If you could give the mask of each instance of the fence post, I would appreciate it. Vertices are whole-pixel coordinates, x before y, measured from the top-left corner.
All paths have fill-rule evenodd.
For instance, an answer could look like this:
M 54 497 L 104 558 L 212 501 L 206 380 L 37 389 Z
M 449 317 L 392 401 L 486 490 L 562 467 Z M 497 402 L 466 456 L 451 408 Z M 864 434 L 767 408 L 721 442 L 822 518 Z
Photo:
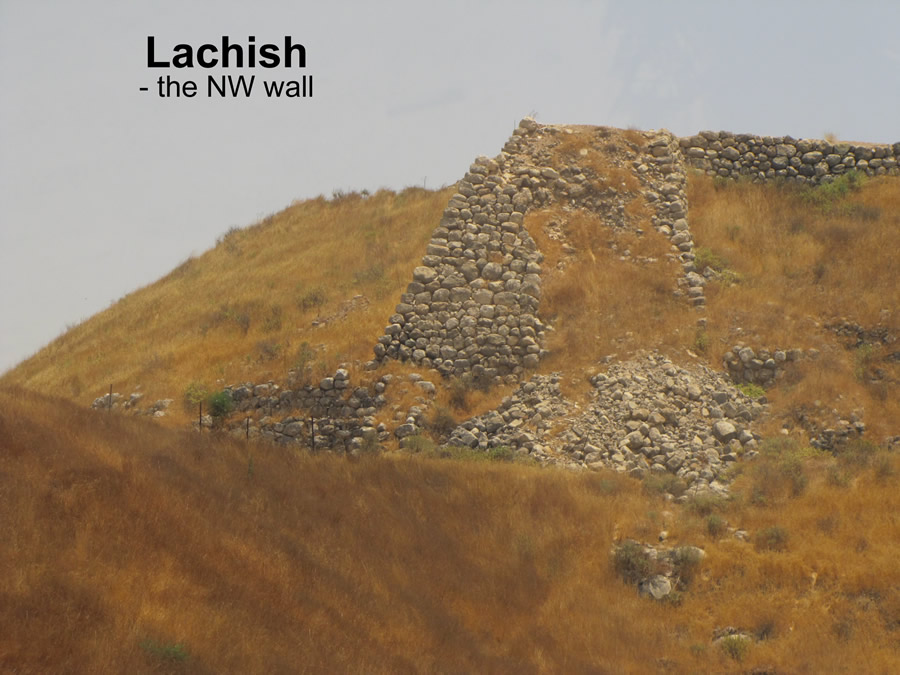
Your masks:
M 246 420 L 246 440 L 249 440 L 250 418 L 249 420 L 249 416 Z
M 311 438 L 311 451 L 315 452 L 315 418 L 311 416 L 310 420 Z

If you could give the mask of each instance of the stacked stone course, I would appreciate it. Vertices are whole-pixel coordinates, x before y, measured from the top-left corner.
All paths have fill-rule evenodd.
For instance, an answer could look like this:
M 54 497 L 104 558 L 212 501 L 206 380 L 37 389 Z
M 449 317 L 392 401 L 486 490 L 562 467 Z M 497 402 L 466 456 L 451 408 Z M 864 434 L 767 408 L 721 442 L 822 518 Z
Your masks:
M 852 169 L 869 176 L 900 175 L 900 143 L 878 145 L 845 143 L 814 139 L 795 139 L 789 136 L 759 136 L 721 131 L 702 131 L 697 135 L 681 138 L 679 143 L 688 165 L 712 175 L 734 179 L 748 177 L 754 180 L 790 179 L 798 182 L 827 183 Z

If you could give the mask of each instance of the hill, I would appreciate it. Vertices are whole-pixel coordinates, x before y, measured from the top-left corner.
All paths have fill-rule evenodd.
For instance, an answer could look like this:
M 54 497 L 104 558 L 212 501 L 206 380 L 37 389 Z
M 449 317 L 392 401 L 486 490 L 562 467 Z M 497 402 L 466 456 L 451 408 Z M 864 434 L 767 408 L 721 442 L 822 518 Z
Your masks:
M 0 548 L 3 574 L 0 578 L 0 667 L 7 672 L 423 672 L 470 671 L 513 672 L 730 672 L 765 667 L 771 672 L 890 672 L 897 662 L 900 599 L 895 580 L 898 500 L 895 456 L 878 455 L 841 463 L 847 481 L 829 480 L 825 459 L 805 467 L 810 482 L 794 497 L 781 456 L 767 456 L 740 480 L 737 500 L 677 504 L 617 473 L 568 473 L 512 464 L 383 456 L 356 461 L 162 428 L 150 421 L 98 413 L 21 390 L 0 391 L 0 486 L 8 535 Z M 677 600 L 659 604 L 641 597 L 616 573 L 609 546 L 625 536 L 654 540 L 663 527 L 670 541 L 702 545 L 707 556 Z M 732 625 L 753 633 L 753 645 L 712 643 L 717 630 Z M 725 523 L 749 531 L 749 542 L 729 536 Z
M 358 671 L 673 672 L 891 672 L 900 661 L 900 598 L 893 586 L 900 367 L 898 347 L 900 192 L 894 146 L 868 146 L 709 132 L 681 140 L 666 132 L 539 124 L 526 118 L 496 158 L 478 157 L 459 183 L 443 190 L 339 194 L 298 203 L 247 228 L 230 230 L 214 248 L 64 334 L 0 379 L 0 479 L 16 532 L 6 551 L 5 624 L 22 627 L 0 644 L 0 664 L 27 673 L 62 663 L 68 668 L 232 672 Z M 38 655 L 23 648 L 29 632 L 47 639 Z

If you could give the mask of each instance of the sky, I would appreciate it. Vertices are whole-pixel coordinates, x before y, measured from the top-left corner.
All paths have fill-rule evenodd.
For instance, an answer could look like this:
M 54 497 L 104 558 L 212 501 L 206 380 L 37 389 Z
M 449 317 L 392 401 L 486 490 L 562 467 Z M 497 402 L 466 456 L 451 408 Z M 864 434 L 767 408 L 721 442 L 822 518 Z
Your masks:
M 256 1 L 0 0 L 0 372 L 12 367 L 73 326 L 209 248 L 231 227 L 248 225 L 299 200 L 343 190 L 442 186 L 460 179 L 476 155 L 496 156 L 519 120 L 529 114 L 542 123 L 572 123 L 668 130 L 686 136 L 703 129 L 812 138 L 833 134 L 845 141 L 900 142 L 900 4 L 894 0 L 699 1 L 599 0 L 440 2 Z M 259 45 L 292 39 L 306 48 L 306 68 L 148 68 L 147 37 L 155 36 L 157 61 L 171 57 L 176 44 L 247 43 L 251 34 Z M 258 81 L 313 77 L 312 98 L 268 98 L 257 81 L 249 97 L 207 97 L 206 82 L 209 76 L 254 75 Z M 199 83 L 196 97 L 159 97 L 158 77 Z

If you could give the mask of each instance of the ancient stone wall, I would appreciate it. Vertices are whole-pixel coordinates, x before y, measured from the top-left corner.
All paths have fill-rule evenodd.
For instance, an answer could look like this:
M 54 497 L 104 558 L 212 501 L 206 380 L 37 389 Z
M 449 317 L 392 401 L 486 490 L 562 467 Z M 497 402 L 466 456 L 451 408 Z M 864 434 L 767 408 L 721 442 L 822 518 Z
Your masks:
M 754 180 L 789 179 L 801 182 L 823 183 L 854 169 L 868 176 L 889 175 L 900 175 L 900 143 L 879 145 L 830 142 L 826 140 L 804 139 L 798 140 L 788 136 L 759 136 L 721 131 L 702 131 L 697 135 L 681 138 L 679 144 L 688 165 L 712 175 L 728 178 L 748 177 Z

